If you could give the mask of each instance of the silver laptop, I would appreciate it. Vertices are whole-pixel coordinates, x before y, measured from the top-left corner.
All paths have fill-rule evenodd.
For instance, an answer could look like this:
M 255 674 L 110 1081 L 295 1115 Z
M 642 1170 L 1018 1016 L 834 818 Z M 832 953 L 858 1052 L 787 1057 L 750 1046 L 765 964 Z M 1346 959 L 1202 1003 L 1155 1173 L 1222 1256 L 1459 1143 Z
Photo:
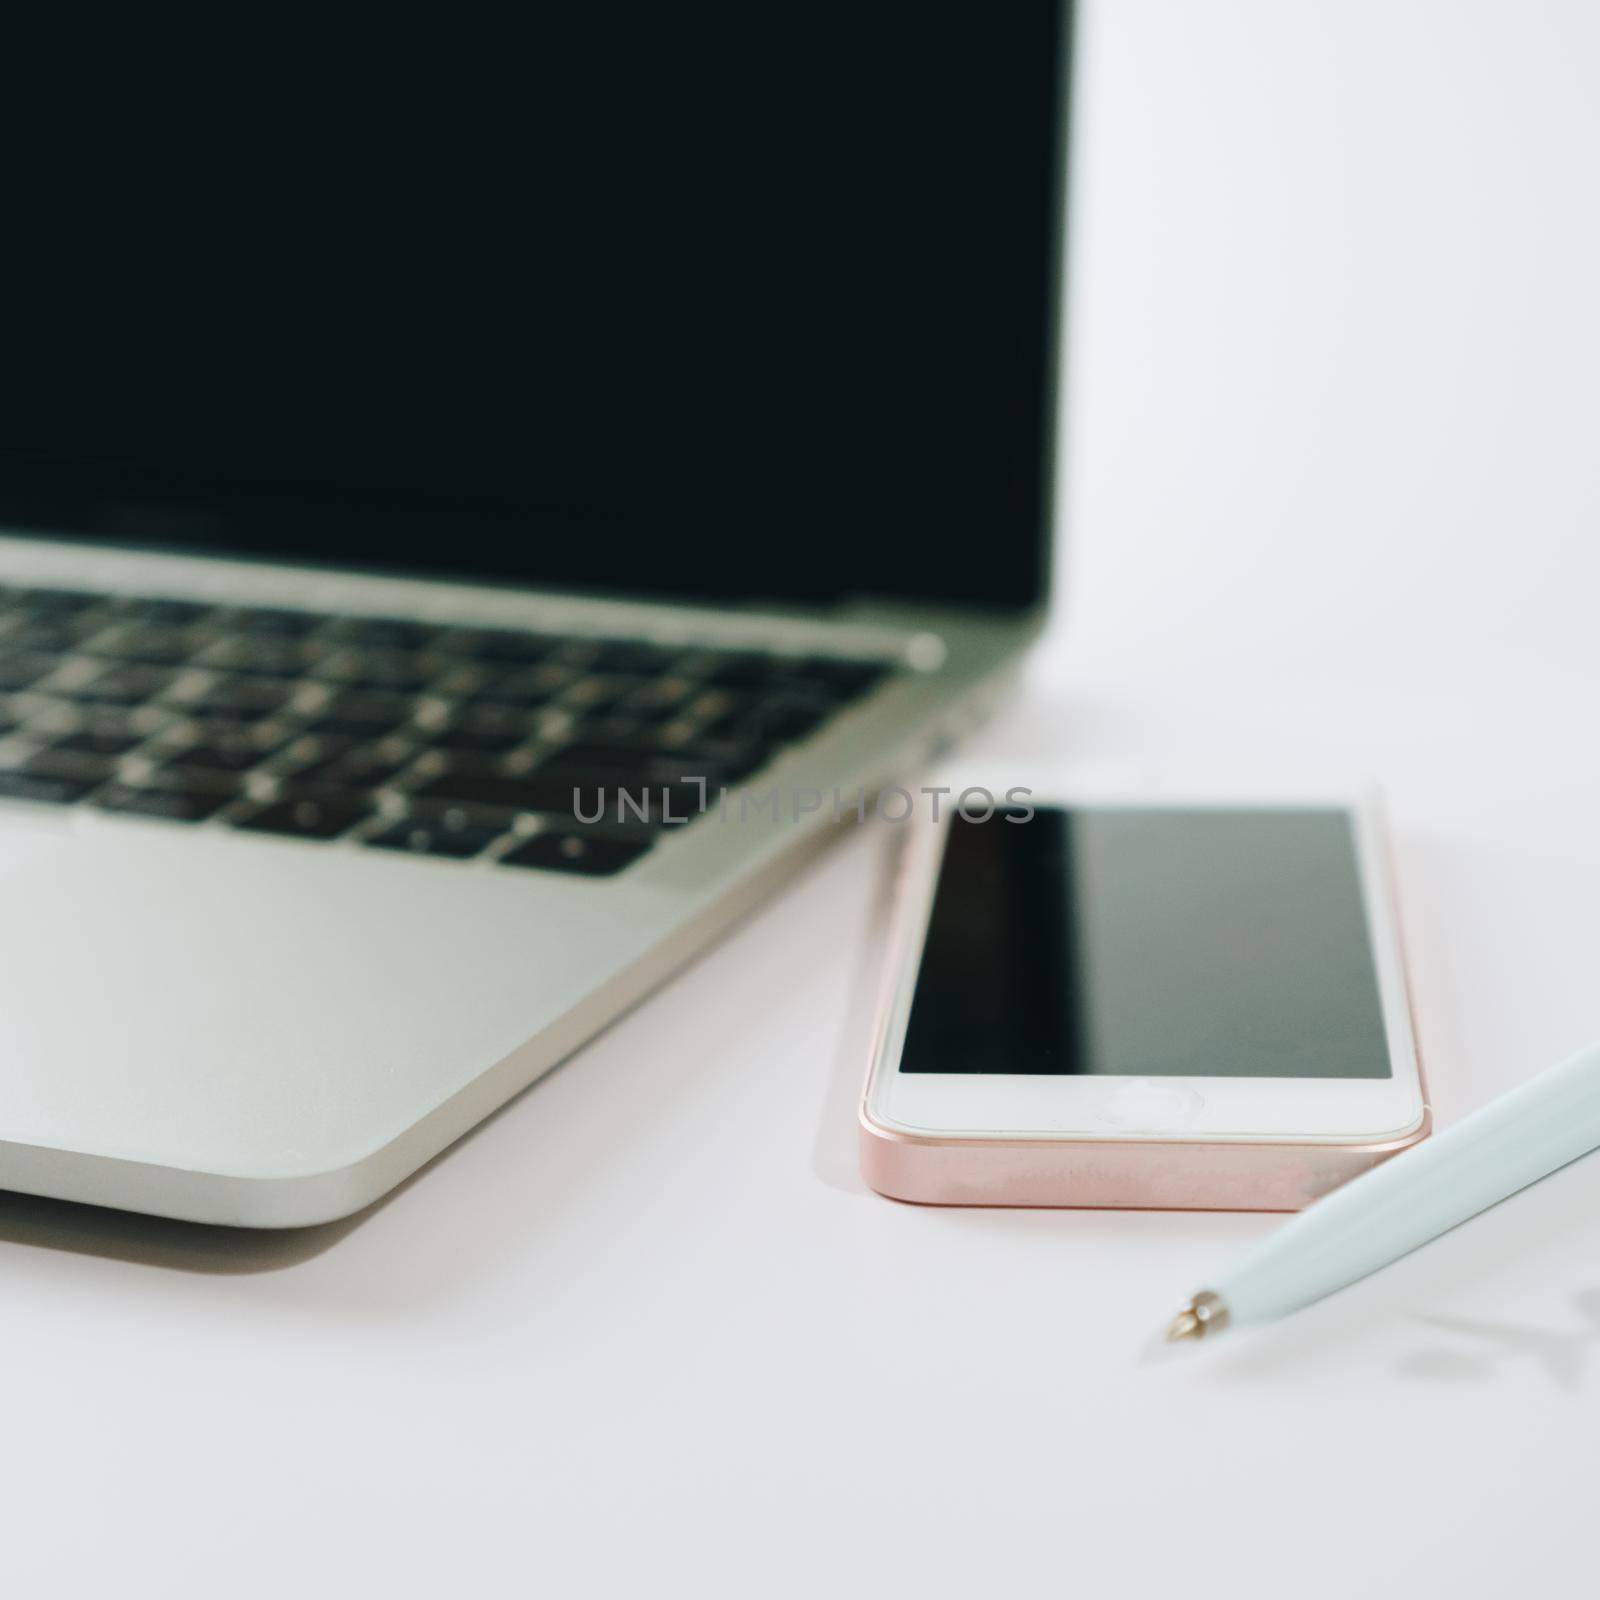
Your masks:
M 0 1187 L 207 1222 L 274 1228 L 333 1220 L 370 1204 L 668 976 L 993 703 L 1044 614 L 1052 496 L 1067 27 L 1059 7 L 1040 4 L 804 30 L 747 17 L 735 64 L 678 15 L 652 39 L 547 34 L 534 62 L 440 39 L 379 71 L 228 82 L 225 95 L 138 76 L 139 108 L 97 107 L 104 129 L 7 216 L 5 392 L 0 433 Z

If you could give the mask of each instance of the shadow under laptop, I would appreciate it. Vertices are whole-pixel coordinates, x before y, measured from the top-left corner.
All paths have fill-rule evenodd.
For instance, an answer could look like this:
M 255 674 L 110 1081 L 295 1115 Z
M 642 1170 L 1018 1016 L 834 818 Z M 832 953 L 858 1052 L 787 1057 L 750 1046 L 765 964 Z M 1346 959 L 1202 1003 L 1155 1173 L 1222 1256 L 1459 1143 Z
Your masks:
M 0 1192 L 0 1242 L 52 1249 L 174 1269 L 206 1273 L 255 1273 L 297 1265 L 326 1251 L 359 1224 L 361 1215 L 313 1228 L 265 1231 L 236 1229 L 149 1216 L 11 1192 Z
M 0 1244 L 32 1246 L 175 1270 L 208 1274 L 245 1274 L 270 1272 L 299 1265 L 327 1252 L 421 1176 L 425 1167 L 376 1203 L 349 1217 L 311 1227 L 263 1230 L 197 1223 L 0 1190 Z

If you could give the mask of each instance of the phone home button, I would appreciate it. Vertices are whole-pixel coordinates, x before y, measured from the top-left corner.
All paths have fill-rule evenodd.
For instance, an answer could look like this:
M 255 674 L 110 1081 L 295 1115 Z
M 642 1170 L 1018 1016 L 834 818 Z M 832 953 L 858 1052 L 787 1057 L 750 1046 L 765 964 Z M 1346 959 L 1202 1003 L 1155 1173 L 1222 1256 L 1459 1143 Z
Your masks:
M 1189 1126 L 1198 1118 L 1205 1105 L 1203 1097 L 1195 1091 L 1182 1085 L 1149 1078 L 1133 1078 L 1105 1091 L 1098 1107 L 1098 1120 L 1112 1127 L 1129 1131 L 1160 1132 L 1175 1130 Z

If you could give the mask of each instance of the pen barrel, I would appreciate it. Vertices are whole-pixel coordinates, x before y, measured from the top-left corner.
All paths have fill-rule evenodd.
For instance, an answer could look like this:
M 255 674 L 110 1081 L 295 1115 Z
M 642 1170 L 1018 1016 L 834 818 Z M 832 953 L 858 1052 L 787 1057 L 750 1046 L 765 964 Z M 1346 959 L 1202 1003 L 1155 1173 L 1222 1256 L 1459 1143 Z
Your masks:
M 1600 1145 L 1600 1044 L 1583 1050 L 1411 1150 L 1356 1179 L 1301 1213 L 1236 1263 L 1226 1279 L 1213 1285 L 1237 1323 L 1285 1315 L 1373 1272 Z

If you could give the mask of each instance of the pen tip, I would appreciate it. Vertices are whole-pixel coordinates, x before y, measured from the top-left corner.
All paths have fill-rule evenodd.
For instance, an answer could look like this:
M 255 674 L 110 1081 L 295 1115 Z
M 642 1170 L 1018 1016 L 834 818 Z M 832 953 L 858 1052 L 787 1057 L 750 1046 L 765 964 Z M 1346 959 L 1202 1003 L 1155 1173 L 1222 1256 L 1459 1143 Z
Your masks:
M 1168 1326 L 1165 1337 L 1168 1342 L 1179 1342 L 1199 1339 L 1209 1333 L 1217 1333 L 1227 1326 L 1230 1320 L 1228 1308 L 1218 1295 L 1211 1291 L 1203 1291 L 1193 1297 L 1190 1303 Z
M 1167 1342 L 1176 1342 L 1199 1338 L 1204 1330 L 1204 1325 L 1192 1307 L 1183 1310 L 1169 1325 L 1166 1332 Z

